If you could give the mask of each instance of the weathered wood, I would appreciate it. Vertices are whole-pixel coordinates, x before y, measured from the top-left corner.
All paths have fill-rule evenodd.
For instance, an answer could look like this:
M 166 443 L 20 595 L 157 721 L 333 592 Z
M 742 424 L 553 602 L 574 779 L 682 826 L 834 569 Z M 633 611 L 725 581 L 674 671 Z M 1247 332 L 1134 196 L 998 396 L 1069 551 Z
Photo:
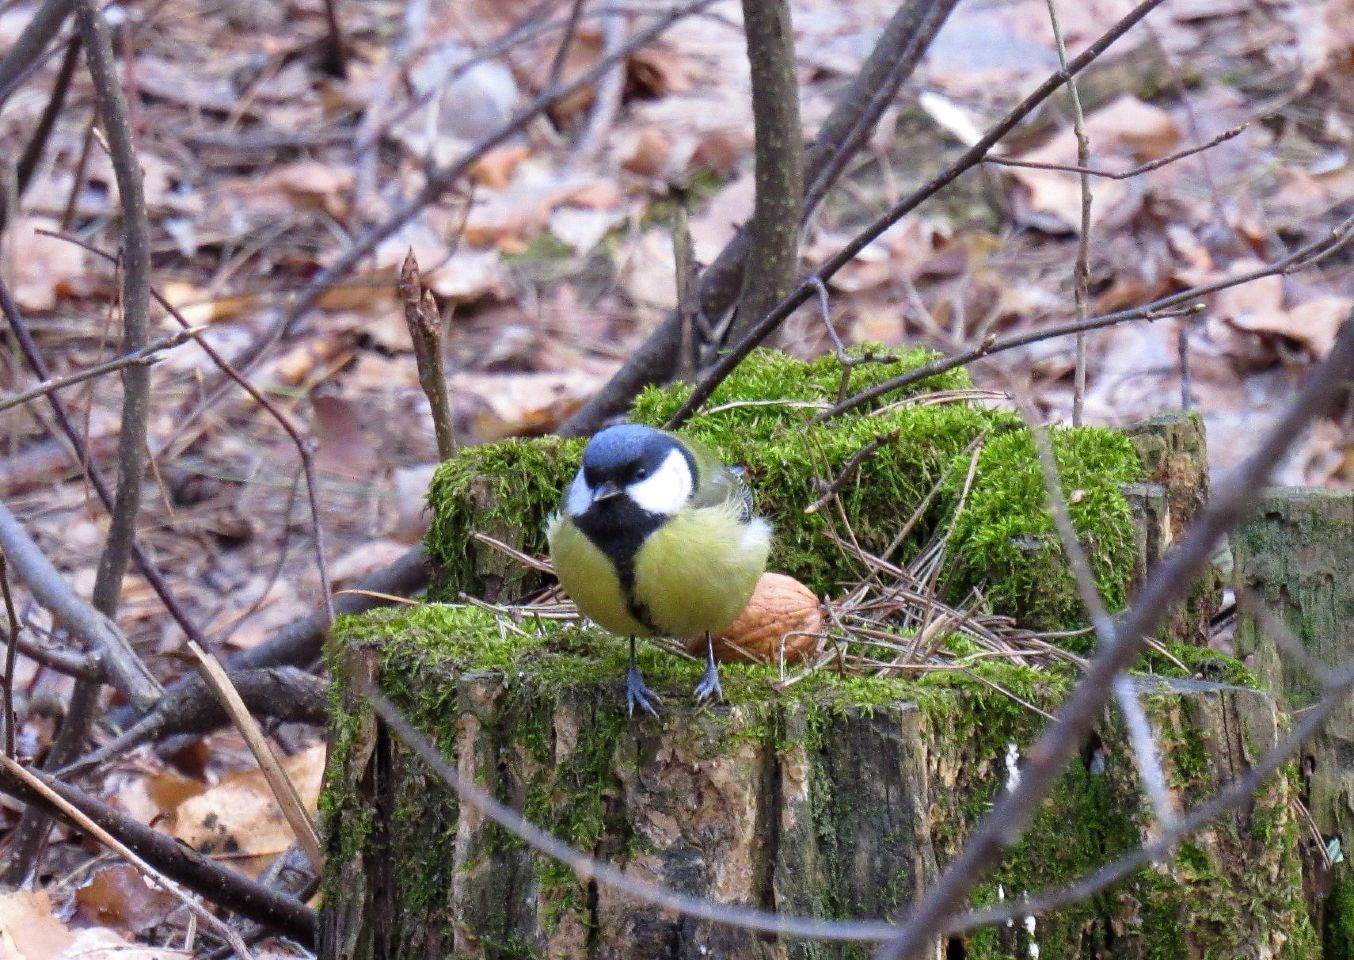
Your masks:
M 1233 536 L 1234 583 L 1240 612 L 1234 637 L 1235 651 L 1291 711 L 1309 706 L 1321 695 L 1320 682 L 1282 643 L 1299 644 L 1315 662 L 1333 667 L 1354 658 L 1354 493 L 1284 487 L 1268 492 L 1250 520 Z M 1304 750 L 1302 761 L 1302 795 L 1324 844 L 1331 844 L 1331 851 L 1347 858 L 1354 843 L 1354 703 L 1346 698 Z M 1330 864 L 1311 838 L 1305 845 L 1308 889 L 1323 930 L 1328 960 L 1354 959 L 1354 881 L 1348 861 Z
M 1146 470 L 1150 486 L 1133 486 L 1127 493 L 1135 509 L 1135 527 L 1144 549 L 1138 582 L 1176 540 L 1183 535 L 1206 504 L 1209 486 L 1206 438 L 1202 419 L 1197 413 L 1173 412 L 1140 421 L 1124 428 Z M 1211 570 L 1204 575 L 1181 606 L 1169 614 L 1159 636 L 1166 640 L 1193 645 L 1206 645 L 1210 623 L 1219 608 L 1222 583 L 1220 575 Z
M 1031 742 L 1043 719 L 986 686 L 947 679 L 933 684 L 822 678 L 813 694 L 786 694 L 712 710 L 691 709 L 684 693 L 650 676 L 669 704 L 660 721 L 628 722 L 618 682 L 558 686 L 553 677 L 454 669 L 398 646 L 383 653 L 381 683 L 471 778 L 546 827 L 632 874 L 718 901 L 821 917 L 897 917 L 952 857 L 1008 778 L 1007 754 Z M 407 750 L 377 731 L 374 745 L 363 732 L 333 768 L 330 905 L 326 910 L 326 958 L 377 958 L 736 958 L 807 960 L 869 956 L 866 947 L 782 941 L 665 913 L 586 882 L 522 846 L 455 800 Z M 965 957 L 1042 957 L 1279 956 L 1316 956 L 1301 894 L 1291 781 L 1275 777 L 1246 812 L 1221 821 L 1169 863 L 1146 871 L 1085 904 L 1039 920 L 1031 937 L 1023 925 L 980 933 L 962 942 Z M 982 903 L 1063 883 L 1140 843 L 1151 829 L 1122 732 L 1111 716 L 982 894 Z M 1258 691 L 1204 682 L 1164 681 L 1145 685 L 1145 701 L 1163 742 L 1170 784 L 1182 803 L 1198 802 L 1276 741 L 1280 719 L 1270 699 Z M 1062 693 L 1019 668 L 1006 681 L 1025 684 L 1021 695 L 1050 702 Z M 588 634 L 588 657 L 608 658 L 613 639 Z M 340 728 L 367 731 L 370 717 L 358 710 Z

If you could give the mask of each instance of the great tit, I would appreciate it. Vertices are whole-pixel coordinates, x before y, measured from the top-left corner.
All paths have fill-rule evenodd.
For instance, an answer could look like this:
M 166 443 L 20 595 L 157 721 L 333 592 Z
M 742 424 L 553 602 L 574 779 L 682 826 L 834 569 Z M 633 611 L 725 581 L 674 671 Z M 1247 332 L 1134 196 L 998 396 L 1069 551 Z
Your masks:
M 691 637 L 706 634 L 707 669 L 694 694 L 699 701 L 723 696 L 710 637 L 730 624 L 745 607 L 765 566 L 771 542 L 771 525 L 753 515 L 751 494 L 738 473 L 724 466 L 713 453 L 696 442 L 645 426 L 625 424 L 602 429 L 586 445 L 581 467 L 546 529 L 550 552 L 560 582 L 581 613 L 615 634 L 628 636 L 630 646 L 626 688 L 629 714 L 638 706 L 656 716 L 657 696 L 644 683 L 635 659 L 635 636 Z

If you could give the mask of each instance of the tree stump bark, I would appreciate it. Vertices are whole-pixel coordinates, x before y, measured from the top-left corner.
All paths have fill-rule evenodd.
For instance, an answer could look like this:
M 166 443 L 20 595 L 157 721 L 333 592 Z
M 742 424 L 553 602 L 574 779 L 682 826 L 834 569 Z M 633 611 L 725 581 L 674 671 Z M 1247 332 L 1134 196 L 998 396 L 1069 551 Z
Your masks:
M 939 675 L 924 683 L 822 676 L 777 693 L 755 684 L 753 668 L 726 669 L 726 686 L 763 693 L 711 711 L 684 706 L 699 667 L 651 650 L 645 673 L 669 704 L 660 720 L 627 720 L 619 681 L 560 683 L 559 662 L 575 655 L 610 668 L 623 663 L 623 645 L 604 634 L 552 632 L 512 670 L 482 670 L 435 654 L 442 631 L 466 628 L 466 611 L 431 606 L 386 617 L 379 651 L 370 632 L 344 638 L 384 688 L 466 775 L 542 826 L 628 873 L 716 901 L 823 918 L 897 918 L 950 860 L 1011 775 L 1044 719 L 992 687 Z M 869 956 L 869 945 L 791 942 L 673 915 L 576 876 L 518 842 L 462 804 L 407 749 L 391 741 L 357 702 L 347 703 L 326 796 L 331 828 L 323 955 L 328 958 L 588 958 L 750 958 L 810 960 Z M 1316 957 L 1302 897 L 1293 786 L 1282 776 L 1269 782 L 1250 809 L 1220 821 L 1166 863 L 1142 872 L 1084 904 L 1036 920 L 935 944 L 936 958 L 1039 957 Z M 1151 826 L 1118 719 L 1108 716 L 1037 817 L 1034 826 L 974 901 L 987 904 L 1069 881 L 1143 842 Z M 1281 720 L 1270 698 L 1257 691 L 1203 681 L 1142 681 L 1145 700 L 1161 741 L 1171 787 L 1183 805 L 1202 800 L 1276 741 Z M 1035 704 L 1054 705 L 1064 690 L 1028 668 L 1000 669 L 1001 682 Z M 666 675 L 656 659 L 673 661 Z
M 1321 696 L 1320 679 L 1283 648 L 1282 641 L 1301 646 L 1315 663 L 1333 668 L 1354 658 L 1354 493 L 1284 487 L 1269 491 L 1249 521 L 1233 536 L 1234 582 L 1240 612 L 1234 638 L 1235 651 L 1291 712 L 1311 705 Z M 1308 892 L 1323 935 L 1327 960 L 1354 959 L 1354 882 L 1347 859 L 1354 840 L 1354 701 L 1344 700 L 1305 749 L 1301 761 L 1301 796 L 1320 835 L 1319 841 L 1308 833 L 1304 847 Z

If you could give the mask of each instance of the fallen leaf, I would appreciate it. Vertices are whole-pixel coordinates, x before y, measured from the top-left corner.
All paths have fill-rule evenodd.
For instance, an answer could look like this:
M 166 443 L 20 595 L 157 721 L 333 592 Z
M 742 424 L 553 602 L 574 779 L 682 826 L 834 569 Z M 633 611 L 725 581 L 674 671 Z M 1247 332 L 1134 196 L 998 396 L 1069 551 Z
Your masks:
M 562 372 L 477 374 L 461 373 L 451 377 L 451 392 L 458 402 L 471 401 L 476 408 L 469 418 L 471 431 L 477 442 L 488 442 L 511 436 L 546 434 L 579 408 L 604 382 L 605 376 L 579 371 Z
M 34 311 L 46 311 L 53 308 L 61 297 L 86 295 L 92 289 L 93 279 L 87 274 L 86 253 L 76 245 L 57 238 L 37 233 L 38 229 L 57 230 L 60 226 L 55 220 L 34 216 L 19 216 L 6 231 L 4 253 L 0 260 L 4 265 L 12 295 L 21 308 Z
M 506 187 L 511 180 L 516 169 L 529 155 L 529 150 L 523 146 L 507 146 L 491 150 L 475 163 L 469 171 L 469 176 L 478 184 L 489 189 L 496 190 Z
M 95 872 L 88 882 L 76 892 L 77 915 L 90 924 L 106 927 L 113 927 L 134 934 L 139 933 L 162 922 L 168 914 L 179 905 L 178 899 L 166 890 L 146 880 L 139 870 L 127 864 L 115 864 Z
M 160 290 L 166 301 L 176 308 L 183 320 L 194 326 L 234 319 L 244 312 L 257 306 L 260 300 L 257 294 L 213 296 L 187 281 L 172 280 L 164 283 Z M 168 329 L 179 330 L 178 323 L 167 317 L 163 325 Z
M 624 221 L 627 215 L 623 210 L 585 209 L 566 205 L 553 211 L 549 221 L 551 233 L 580 255 L 585 255 L 597 247 L 611 229 Z
M 931 91 L 923 91 L 918 98 L 918 105 L 943 129 L 964 145 L 971 147 L 983 137 L 983 131 L 971 112 L 948 98 Z
M 1339 327 L 1350 317 L 1354 299 L 1346 296 L 1329 295 L 1316 298 L 1294 306 L 1287 311 L 1289 330 L 1283 334 L 1304 344 L 1310 356 L 1317 360 L 1324 359 L 1333 347 Z
M 73 940 L 72 935 L 54 915 L 49 897 L 45 891 L 0 892 L 0 956 L 11 960 L 50 960 L 62 952 Z
M 260 770 L 226 774 L 217 785 L 181 804 L 172 820 L 170 834 L 199 851 L 249 857 L 275 856 L 287 848 L 295 838 Z M 317 744 L 299 753 L 281 759 L 281 766 L 294 785 L 307 811 L 313 815 L 316 808 L 325 759 L 325 745 Z

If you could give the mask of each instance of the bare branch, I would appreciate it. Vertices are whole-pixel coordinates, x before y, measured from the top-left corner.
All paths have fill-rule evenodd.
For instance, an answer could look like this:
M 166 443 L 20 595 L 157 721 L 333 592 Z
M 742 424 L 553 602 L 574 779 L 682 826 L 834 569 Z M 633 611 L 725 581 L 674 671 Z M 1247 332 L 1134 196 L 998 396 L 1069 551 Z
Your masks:
M 97 0 L 74 0 L 76 18 L 81 32 L 116 179 L 122 215 L 122 271 L 123 353 L 131 353 L 145 347 L 149 333 L 149 229 L 144 199 L 143 180 L 127 118 L 127 104 L 115 66 L 109 30 Z M 93 593 L 93 606 L 108 616 L 116 615 L 124 575 L 131 555 L 140 503 L 141 486 L 146 464 L 146 436 L 149 412 L 149 371 L 143 366 L 128 366 L 122 373 L 124 395 L 119 436 L 117 489 L 107 539 L 98 566 Z
M 29 389 L 14 395 L 0 399 L 0 412 L 16 407 L 52 392 L 135 365 L 148 365 L 157 361 L 157 354 L 176 347 L 200 334 L 201 328 L 191 328 L 153 341 L 130 353 L 65 376 L 49 379 Z
M 63 576 L 43 553 L 4 504 L 0 502 L 0 545 L 14 571 L 41 605 L 50 610 L 59 622 L 81 639 L 91 653 L 97 657 L 110 682 L 139 711 L 149 710 L 160 697 L 161 687 L 136 654 L 123 634 L 111 620 L 78 597 Z
M 13 759 L 16 754 L 16 728 L 17 720 L 13 703 L 13 690 L 20 631 L 20 625 L 14 605 L 8 578 L 8 563 L 4 549 L 0 547 L 0 585 L 9 626 L 3 681 L 3 715 L 0 720 L 4 727 L 4 754 Z
M 0 63 L 0 105 L 4 102 L 29 69 L 35 65 L 64 23 L 72 8 L 72 0 L 45 0 L 8 51 L 7 55 Z
M 747 230 L 750 242 L 736 313 L 725 337 L 740 338 L 752 322 L 773 308 L 793 288 L 798 266 L 798 236 L 804 192 L 802 129 L 800 119 L 793 30 L 788 0 L 742 0 L 748 61 L 751 73 L 751 94 L 755 136 L 754 150 L 755 208 Z M 703 367 L 715 358 L 709 354 Z
M 1239 135 L 1249 127 L 1249 123 L 1243 123 L 1220 134 L 1203 144 L 1196 145 L 1125 171 L 1112 171 L 1086 166 L 1056 164 L 993 156 L 986 157 L 983 163 L 1011 167 L 1068 172 L 1115 180 L 1125 180 L 1137 177 L 1214 147 Z
M 1257 449 L 1216 491 L 1211 504 L 1177 546 L 1161 561 L 1128 612 L 1115 624 L 1113 643 L 1101 644 L 1098 655 L 1059 709 L 1058 720 L 1048 726 L 1030 751 L 1017 788 L 1002 795 L 939 882 L 913 907 L 897 936 L 880 947 L 878 960 L 900 960 L 919 956 L 931 939 L 945 929 L 949 918 L 963 907 L 971 891 L 1020 837 L 1064 766 L 1089 731 L 1112 691 L 1114 678 L 1132 666 L 1168 609 L 1185 595 L 1209 561 L 1214 545 L 1256 502 L 1260 487 L 1312 420 L 1321 415 L 1354 377 L 1354 320 L 1344 323 L 1328 359 L 1320 366 Z

